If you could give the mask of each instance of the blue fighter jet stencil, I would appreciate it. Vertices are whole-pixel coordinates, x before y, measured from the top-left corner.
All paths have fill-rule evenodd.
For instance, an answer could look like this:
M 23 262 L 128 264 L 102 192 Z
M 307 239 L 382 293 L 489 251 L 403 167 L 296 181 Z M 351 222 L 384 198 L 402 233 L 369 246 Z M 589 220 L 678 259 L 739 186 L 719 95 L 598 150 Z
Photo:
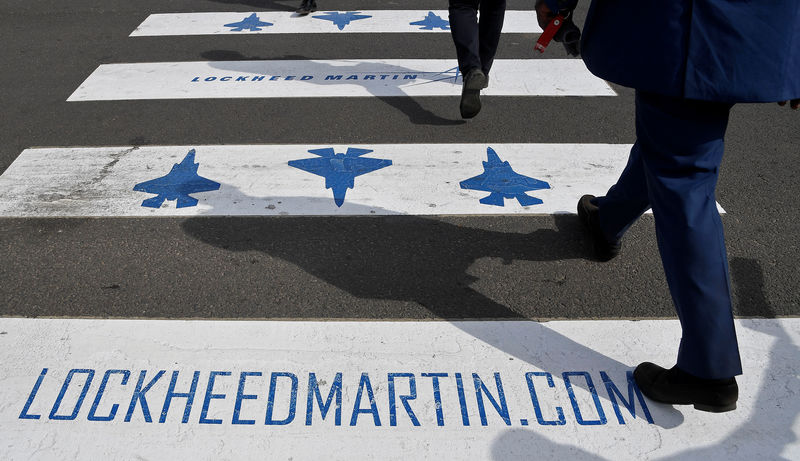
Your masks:
M 352 21 L 366 19 L 373 16 L 367 15 L 359 15 L 357 11 L 353 12 L 349 11 L 344 13 L 334 12 L 328 12 L 323 15 L 312 16 L 313 18 L 332 21 L 337 26 L 339 30 L 343 30 L 345 26 L 349 25 Z
M 188 195 L 194 193 L 219 190 L 221 184 L 197 175 L 199 164 L 195 162 L 195 150 L 191 149 L 180 163 L 174 164 L 170 172 L 162 177 L 136 184 L 132 190 L 136 191 L 157 194 L 157 196 L 143 201 L 141 207 L 159 208 L 165 200 L 177 200 L 177 208 L 190 207 L 198 204 L 198 200 Z
M 534 190 L 549 189 L 550 185 L 546 182 L 515 173 L 507 161 L 502 161 L 494 150 L 490 146 L 487 150 L 488 161 L 483 162 L 484 173 L 460 182 L 461 189 L 476 190 L 490 192 L 490 196 L 480 199 L 480 203 L 489 205 L 504 206 L 504 199 L 516 198 L 522 207 L 544 203 L 541 199 L 529 196 L 525 192 Z
M 335 203 L 339 208 L 343 205 L 347 189 L 354 189 L 354 178 L 361 175 L 392 165 L 392 161 L 387 159 L 364 158 L 360 157 L 374 150 L 354 148 L 350 147 L 345 154 L 335 152 L 333 148 L 313 149 L 307 152 L 319 156 L 319 158 L 313 158 L 294 160 L 287 162 L 291 166 L 325 178 L 325 189 L 332 189 Z
M 225 25 L 225 27 L 231 27 L 233 32 L 243 31 L 246 29 L 250 31 L 262 31 L 261 27 L 271 26 L 274 24 L 267 22 L 261 22 L 256 13 L 250 14 L 250 16 L 239 22 L 230 23 Z
M 440 28 L 442 30 L 450 30 L 449 21 L 443 19 L 439 16 L 435 14 L 431 11 L 429 11 L 428 15 L 422 20 L 410 23 L 410 25 L 417 25 L 422 26 L 419 30 L 432 30 L 436 28 Z

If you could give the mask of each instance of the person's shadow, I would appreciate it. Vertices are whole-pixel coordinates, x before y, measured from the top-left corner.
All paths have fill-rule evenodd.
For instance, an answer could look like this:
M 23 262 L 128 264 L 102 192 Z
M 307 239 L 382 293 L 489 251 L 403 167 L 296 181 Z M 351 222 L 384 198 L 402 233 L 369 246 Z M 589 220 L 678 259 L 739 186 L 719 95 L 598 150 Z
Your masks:
M 398 95 L 388 96 L 372 93 L 374 97 L 398 110 L 406 115 L 412 123 L 419 125 L 448 126 L 465 124 L 464 120 L 455 120 L 442 117 L 426 109 L 414 98 L 403 95 L 402 90 L 398 88 Z M 261 57 L 255 56 L 247 57 L 236 51 L 228 50 L 211 50 L 201 53 L 201 57 L 209 61 L 211 66 L 216 69 L 240 72 L 246 71 L 254 73 L 260 73 L 260 66 L 254 66 L 248 69 L 244 69 L 240 66 L 230 66 L 229 61 L 297 60 L 311 60 L 305 56 L 294 55 L 271 57 Z M 342 66 L 327 66 L 317 61 L 318 68 L 337 74 L 347 73 L 352 74 L 384 73 L 411 74 L 419 73 L 419 71 L 398 66 L 382 66 L 378 72 L 372 64 L 357 63 L 348 66 L 344 61 Z M 342 82 L 316 79 L 304 82 L 322 85 L 341 85 Z M 363 80 L 347 81 L 348 84 L 363 84 Z M 460 85 L 461 77 L 455 77 L 453 83 Z M 372 86 L 364 84 L 365 89 L 371 92 Z
M 538 369 L 551 372 L 555 377 L 568 370 L 604 370 L 615 376 L 624 376 L 633 364 L 624 364 L 570 338 L 539 322 L 477 322 L 468 320 L 525 320 L 524 316 L 470 287 L 478 279 L 469 273 L 470 266 L 480 258 L 498 258 L 509 264 L 513 261 L 550 261 L 585 258 L 588 252 L 583 239 L 581 225 L 576 215 L 552 215 L 556 229 L 540 229 L 530 233 L 512 233 L 461 226 L 430 218 L 397 215 L 383 216 L 265 217 L 198 217 L 185 220 L 181 225 L 187 234 L 205 243 L 234 252 L 258 252 L 290 262 L 310 275 L 362 299 L 399 301 L 423 306 L 435 318 L 446 320 L 472 337 Z M 205 202 L 213 207 L 209 214 L 226 214 L 226 210 L 213 210 L 215 206 L 234 202 L 257 208 L 279 203 L 283 206 L 306 198 L 300 197 L 250 197 L 232 186 L 223 184 L 218 195 L 220 204 Z M 649 404 L 656 425 L 674 427 L 682 422 L 682 415 L 670 406 Z M 363 318 L 401 318 L 403 314 L 377 309 Z M 364 215 L 377 210 L 373 207 L 361 207 Z M 586 389 L 588 385 L 578 379 L 575 385 Z M 611 405 L 602 391 L 599 396 Z M 379 210 L 382 214 L 393 213 L 389 210 Z
M 719 443 L 698 448 L 688 447 L 675 455 L 663 456 L 653 453 L 646 459 L 678 460 L 755 459 L 795 459 L 800 449 L 796 444 L 798 438 L 792 428 L 800 412 L 800 387 L 795 377 L 800 349 L 780 324 L 768 321 L 746 320 L 739 324 L 776 339 L 765 358 L 762 382 L 760 389 L 741 388 L 739 395 L 748 401 L 743 406 L 741 398 L 738 412 L 750 411 L 752 416 L 732 431 Z M 492 459 L 500 460 L 517 459 L 530 459 L 532 452 L 546 459 L 602 460 L 606 458 L 581 447 L 554 442 L 533 431 L 514 428 L 503 433 L 492 442 Z M 775 318 L 775 314 L 768 301 L 764 289 L 764 273 L 757 260 L 734 257 L 730 263 L 731 275 L 737 300 L 737 315 L 741 317 L 758 317 Z M 730 424 L 726 414 L 712 416 L 723 425 Z M 785 449 L 793 444 L 795 458 L 786 457 Z M 748 367 L 759 366 L 753 362 L 745 364 L 744 374 L 749 373 Z M 701 443 L 703 434 L 697 433 L 696 441 Z M 626 442 L 636 444 L 638 439 L 632 438 Z M 681 407 L 692 413 L 691 407 Z M 745 397 L 754 394 L 755 399 Z

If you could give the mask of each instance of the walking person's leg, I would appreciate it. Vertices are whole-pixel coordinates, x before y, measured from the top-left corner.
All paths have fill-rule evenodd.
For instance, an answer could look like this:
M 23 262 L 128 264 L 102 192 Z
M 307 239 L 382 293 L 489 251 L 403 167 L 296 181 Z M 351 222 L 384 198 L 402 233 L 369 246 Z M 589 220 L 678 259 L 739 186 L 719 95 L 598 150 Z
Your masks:
M 451 34 L 455 45 L 460 71 L 462 75 L 462 96 L 460 106 L 460 111 L 463 118 L 472 118 L 481 110 L 480 95 L 480 90 L 486 86 L 486 76 L 483 72 L 480 55 L 479 28 L 477 15 L 481 0 L 449 0 L 449 15 Z
M 506 0 L 482 0 L 480 6 L 479 31 L 479 53 L 481 65 L 481 69 L 488 78 L 501 36 L 506 6 Z
M 636 378 L 642 390 L 652 398 L 670 403 L 694 403 L 697 408 L 713 411 L 734 410 L 738 392 L 734 378 L 742 372 L 733 319 L 728 267 L 723 229 L 716 203 L 715 190 L 724 149 L 724 136 L 731 104 L 687 100 L 637 92 L 637 143 L 640 147 L 650 202 L 654 214 L 658 244 L 669 288 L 682 328 L 682 334 L 676 368 L 665 370 L 652 364 L 642 364 L 637 369 Z

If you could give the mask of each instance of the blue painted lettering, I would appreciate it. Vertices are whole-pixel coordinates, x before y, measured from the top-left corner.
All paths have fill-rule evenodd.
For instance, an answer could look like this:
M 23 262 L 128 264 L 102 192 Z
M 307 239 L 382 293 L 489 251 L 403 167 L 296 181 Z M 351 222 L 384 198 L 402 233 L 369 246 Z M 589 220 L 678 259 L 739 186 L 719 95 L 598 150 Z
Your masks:
M 184 411 L 182 422 L 184 424 L 188 422 L 196 391 L 200 375 L 200 371 L 194 371 L 193 378 L 188 393 L 179 393 L 175 392 L 175 389 L 179 372 L 177 371 L 173 371 L 172 376 L 159 419 L 159 423 L 164 423 L 166 420 L 171 401 L 174 397 L 182 398 L 186 398 L 187 402 Z
M 110 412 L 108 416 L 97 416 L 96 412 L 99 406 L 110 377 L 113 374 L 121 374 L 122 376 L 121 385 L 127 385 L 131 372 L 128 370 L 107 370 L 104 374 L 103 378 L 88 416 L 88 420 L 93 421 L 113 421 L 118 410 L 119 404 L 114 403 L 111 407 Z
M 296 375 L 288 372 L 272 372 L 271 377 L 268 398 L 267 410 L 265 424 L 268 425 L 286 425 L 292 422 L 295 416 L 298 385 L 298 379 Z M 290 401 L 288 415 L 284 420 L 274 420 L 273 418 L 274 402 L 276 393 L 278 377 L 285 377 L 290 379 L 292 384 Z
M 619 424 L 626 424 L 623 418 L 617 402 L 616 396 L 618 396 L 624 406 L 630 413 L 635 420 L 636 416 L 634 394 L 635 394 L 643 411 L 645 417 L 649 424 L 653 424 L 654 422 L 641 392 L 636 384 L 631 371 L 627 371 L 628 397 L 627 401 L 619 390 L 609 377 L 605 371 L 600 371 L 601 377 L 605 385 L 614 410 L 618 419 Z
M 190 81 L 193 82 L 198 82 L 200 79 L 200 77 L 195 77 Z
M 355 426 L 357 423 L 358 415 L 362 413 L 370 413 L 373 415 L 373 419 L 375 426 L 381 426 L 378 410 L 374 397 L 373 390 L 367 373 L 362 373 L 359 386 L 356 397 L 350 423 L 350 426 Z M 365 388 L 366 388 L 370 405 L 370 409 L 364 409 L 360 408 L 362 395 Z
M 19 416 L 19 419 L 40 419 L 40 415 L 33 415 L 28 413 L 33 402 L 44 378 L 48 371 L 48 368 L 43 368 L 33 387 L 25 404 Z
M 131 399 L 127 413 L 124 419 L 125 422 L 130 422 L 137 403 L 141 405 L 144 418 L 146 422 L 150 423 L 152 421 L 147 402 L 145 397 L 148 390 L 162 377 L 166 370 L 160 370 L 152 380 L 145 386 L 143 386 L 147 371 L 142 369 L 138 381 Z
M 408 378 L 409 382 L 409 394 L 397 396 L 400 400 L 414 426 L 420 426 L 419 422 L 408 402 L 410 400 L 415 400 L 417 396 L 414 373 L 389 373 L 388 376 L 389 401 L 390 417 L 390 426 L 397 426 L 395 383 L 395 378 Z
M 505 421 L 506 425 L 511 425 L 508 407 L 506 401 L 499 373 L 494 373 L 495 380 L 498 391 L 498 399 L 496 400 L 477 374 L 473 372 L 473 379 L 480 416 L 482 425 L 487 427 L 488 423 L 484 406 L 483 397 L 484 393 L 500 416 Z
M 241 408 L 243 400 L 256 399 L 258 395 L 252 394 L 244 394 L 244 389 L 247 376 L 262 376 L 262 372 L 241 372 L 234 410 L 232 424 L 251 425 L 255 425 L 255 420 L 244 420 L 240 419 Z
M 215 81 L 218 78 L 211 76 L 213 77 L 208 77 L 204 79 L 207 82 Z
M 596 390 L 589 373 L 587 372 L 564 372 L 562 374 L 571 402 L 577 421 L 580 425 L 605 425 L 607 421 L 600 401 Z M 598 416 L 598 420 L 584 420 L 581 413 L 578 403 L 575 397 L 573 388 L 570 380 L 570 376 L 582 376 L 586 381 L 588 389 L 591 393 Z
M 455 373 L 458 394 L 461 411 L 462 418 L 462 422 L 464 426 L 469 426 L 470 424 L 467 407 L 465 393 L 463 385 L 462 375 L 459 373 Z
M 404 81 L 405 80 L 407 79 L 410 80 L 415 80 L 417 79 L 417 75 L 415 74 L 407 74 L 403 76 Z
M 295 76 L 288 76 L 284 79 L 288 81 L 293 80 L 297 77 Z
M 422 373 L 422 377 L 428 377 L 432 378 L 433 394 L 438 426 L 444 426 L 443 410 L 440 391 L 439 383 L 438 379 L 441 377 L 446 377 L 449 375 L 446 373 Z M 463 388 L 462 391 L 463 394 Z
M 358 76 L 356 75 L 351 75 L 347 77 L 346 80 L 358 80 Z
M 236 78 L 235 82 L 247 81 L 247 77 L 243 76 L 240 76 Z
M 341 80 L 343 76 L 341 75 L 330 75 L 326 76 L 325 80 Z
M 335 377 L 324 405 L 315 373 L 309 373 L 309 385 L 307 403 L 306 425 L 312 425 L 313 404 L 315 399 L 320 408 L 320 416 L 324 421 L 333 402 L 334 395 L 336 399 L 335 412 L 335 425 L 340 427 L 342 412 L 342 373 L 338 372 Z
M 376 76 L 374 75 L 365 75 L 363 79 L 366 80 L 375 80 Z
M 251 81 L 255 82 L 256 81 L 263 81 L 265 77 L 266 76 L 253 76 L 252 78 L 251 76 Z
M 268 80 L 272 81 L 276 81 L 279 80 L 280 76 L 273 76 Z
M 211 400 L 214 399 L 223 399 L 227 396 L 224 394 L 213 394 L 213 389 L 215 382 L 217 376 L 230 376 L 232 372 L 226 371 L 211 371 L 209 377 L 206 393 L 199 421 L 200 424 L 222 424 L 222 419 L 209 419 L 207 418 Z
M 545 420 L 543 416 L 538 398 L 533 383 L 533 376 L 545 376 L 549 387 L 554 389 L 555 385 L 551 374 L 547 372 L 530 372 L 525 374 L 529 391 L 534 408 L 538 423 L 541 425 L 565 425 L 566 422 L 562 407 L 556 406 L 556 412 L 558 416 L 558 420 Z
M 49 419 L 54 420 L 75 420 L 79 412 L 91 384 L 95 371 L 91 369 L 71 369 L 68 373 L 49 416 Z M 72 379 L 77 374 L 86 374 L 87 376 L 79 397 L 70 415 L 57 415 L 61 403 L 71 383 Z
M 301 77 L 301 80 L 310 80 L 314 78 L 313 76 L 309 75 L 305 75 Z

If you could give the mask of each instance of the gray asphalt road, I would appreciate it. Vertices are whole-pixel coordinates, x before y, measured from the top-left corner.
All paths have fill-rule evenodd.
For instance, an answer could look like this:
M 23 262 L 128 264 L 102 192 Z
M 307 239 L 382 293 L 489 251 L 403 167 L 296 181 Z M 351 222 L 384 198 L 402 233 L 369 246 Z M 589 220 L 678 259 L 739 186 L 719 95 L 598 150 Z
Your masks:
M 456 318 L 614 318 L 672 317 L 673 313 L 655 244 L 652 218 L 644 217 L 627 235 L 623 255 L 607 265 L 586 260 L 587 249 L 575 216 L 533 217 L 239 218 L 145 219 L 0 219 L 0 316 L 20 316 L 216 318 L 352 318 L 377 319 Z M 63 146 L 318 143 L 433 143 L 476 142 L 633 143 L 633 91 L 616 87 L 618 98 L 486 97 L 480 117 L 465 124 L 458 115 L 458 97 L 241 100 L 122 101 L 66 103 L 66 98 L 102 63 L 252 59 L 443 58 L 455 56 L 448 34 L 221 36 L 134 38 L 127 37 L 150 13 L 215 11 L 292 10 L 298 1 L 218 0 L 65 2 L 0 0 L 0 103 L 0 171 L 4 171 L 26 147 Z M 738 316 L 800 315 L 800 284 L 796 163 L 800 153 L 799 113 L 772 105 L 739 105 L 733 109 L 718 197 L 728 213 L 724 215 Z M 320 0 L 324 9 L 445 9 L 446 2 Z M 506 34 L 497 58 L 534 58 L 533 35 Z M 509 9 L 531 9 L 531 1 L 509 1 Z M 563 51 L 554 45 L 544 58 L 563 57 Z

